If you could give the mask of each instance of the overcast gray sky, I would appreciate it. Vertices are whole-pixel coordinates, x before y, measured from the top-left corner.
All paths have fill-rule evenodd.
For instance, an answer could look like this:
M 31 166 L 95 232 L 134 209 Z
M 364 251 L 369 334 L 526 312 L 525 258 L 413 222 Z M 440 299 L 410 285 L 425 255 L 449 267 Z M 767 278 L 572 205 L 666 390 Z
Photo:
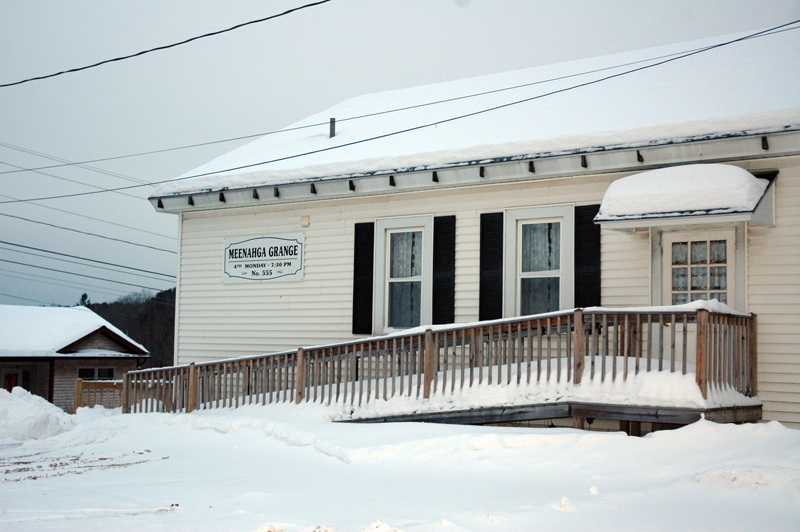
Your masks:
M 326 4 L 187 45 L 89 70 L 0 89 L 0 172 L 58 164 L 29 151 L 77 162 L 272 131 L 356 95 L 486 74 L 769 27 L 800 18 L 800 0 L 621 0 L 604 2 L 585 0 L 334 0 Z M 166 44 L 301 6 L 309 0 L 235 1 L 37 1 L 0 3 L 0 84 L 80 66 Z M 141 187 L 124 195 L 112 193 L 47 201 L 0 204 L 0 241 L 175 275 L 177 217 L 155 213 L 146 198 L 153 187 Z M 85 291 L 93 301 L 109 301 L 139 288 L 66 274 L 70 272 L 160 289 L 172 287 L 172 282 L 102 270 L 19 253 L 23 248 L 0 244 L 0 304 L 75 304 Z M 107 188 L 173 178 L 241 144 L 237 142 L 90 165 L 125 178 L 74 167 L 0 174 L 0 201 L 88 191 L 91 186 Z M 5 216 L 10 215 L 129 241 L 139 246 L 77 233 Z

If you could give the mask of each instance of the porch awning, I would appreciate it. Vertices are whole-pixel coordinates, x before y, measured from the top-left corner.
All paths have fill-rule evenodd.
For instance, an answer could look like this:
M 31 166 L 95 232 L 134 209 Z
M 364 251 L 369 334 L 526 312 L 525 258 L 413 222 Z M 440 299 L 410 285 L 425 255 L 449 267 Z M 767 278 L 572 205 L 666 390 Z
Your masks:
M 773 225 L 774 188 L 770 180 L 757 177 L 740 167 L 723 164 L 698 164 L 671 167 L 644 172 L 626 177 L 613 182 L 606 191 L 599 212 L 594 221 L 609 229 L 633 229 L 643 227 L 749 222 L 760 225 Z

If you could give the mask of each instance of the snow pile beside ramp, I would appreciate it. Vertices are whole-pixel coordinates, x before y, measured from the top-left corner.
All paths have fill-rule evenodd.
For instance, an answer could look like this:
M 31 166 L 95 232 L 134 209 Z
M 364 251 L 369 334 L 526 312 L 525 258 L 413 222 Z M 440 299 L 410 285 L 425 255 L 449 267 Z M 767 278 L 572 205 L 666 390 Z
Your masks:
M 75 418 L 41 397 L 34 395 L 20 387 L 14 387 L 12 393 L 0 388 L 0 440 L 15 440 L 22 441 L 48 438 L 73 429 L 76 424 Z

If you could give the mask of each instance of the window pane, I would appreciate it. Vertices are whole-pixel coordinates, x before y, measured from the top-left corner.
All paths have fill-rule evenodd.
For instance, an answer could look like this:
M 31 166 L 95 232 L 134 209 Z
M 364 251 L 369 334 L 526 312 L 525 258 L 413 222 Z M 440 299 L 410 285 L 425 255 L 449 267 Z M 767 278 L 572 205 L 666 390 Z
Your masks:
M 521 279 L 521 300 L 520 311 L 521 315 L 535 314 L 559 310 L 560 300 L 560 280 L 557 276 L 550 278 L 525 278 Z
M 727 263 L 727 242 L 723 240 L 710 241 L 710 263 L 716 264 Z
M 691 242 L 691 264 L 706 264 L 708 261 L 708 244 L 707 240 L 702 242 Z
M 402 278 L 422 275 L 422 231 L 413 231 L 415 232 L 393 233 L 390 234 L 390 278 Z
M 712 292 L 710 295 L 711 299 L 716 299 L 721 302 L 727 304 L 727 295 L 725 292 L 721 292 L 717 293 Z
M 691 296 L 691 301 L 704 300 L 708 300 L 708 294 L 706 293 L 693 293 Z
M 691 267 L 691 290 L 708 290 L 708 285 L 707 268 L 703 267 Z
M 81 378 L 83 380 L 95 380 L 95 372 L 94 368 L 79 368 L 78 373 L 78 378 Z
M 727 290 L 727 267 L 725 266 L 710 267 L 710 290 Z
M 686 265 L 688 260 L 688 242 L 676 242 L 672 244 L 672 265 Z
M 522 255 L 521 272 L 532 272 L 560 270 L 560 222 L 547 223 L 527 224 L 522 225 L 522 236 L 521 251 Z
M 113 380 L 114 376 L 114 368 L 98 368 L 97 370 L 98 380 Z
M 688 290 L 688 268 L 673 268 L 672 273 L 672 291 L 684 291 Z
M 420 324 L 421 294 L 421 287 L 422 283 L 419 281 L 408 281 L 404 282 L 389 282 L 388 316 L 388 326 L 395 328 L 404 328 L 415 327 Z
M 676 293 L 672 295 L 672 304 L 675 305 L 681 304 L 688 303 L 688 294 L 686 293 Z

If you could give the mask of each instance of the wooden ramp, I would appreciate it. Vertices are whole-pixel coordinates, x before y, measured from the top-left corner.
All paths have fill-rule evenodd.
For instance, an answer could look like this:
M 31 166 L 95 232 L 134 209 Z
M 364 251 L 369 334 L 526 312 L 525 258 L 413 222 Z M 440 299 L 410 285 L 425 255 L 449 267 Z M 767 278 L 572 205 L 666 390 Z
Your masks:
M 614 405 L 585 403 L 560 403 L 558 404 L 541 404 L 505 407 L 490 407 L 456 411 L 404 414 L 347 420 L 351 422 L 369 423 L 386 422 L 422 422 L 475 425 L 572 418 L 577 419 L 604 420 L 657 423 L 672 425 L 686 425 L 697 421 L 704 417 L 708 420 L 721 423 L 734 423 L 753 422 L 761 420 L 762 405 L 712 408 L 708 409 L 669 407 Z
M 686 424 L 705 417 L 722 423 L 760 420 L 762 407 L 756 397 L 756 319 L 754 315 L 725 314 L 687 305 L 672 307 L 623 309 L 589 308 L 464 325 L 457 324 L 412 330 L 394 335 L 299 349 L 282 353 L 131 372 L 124 377 L 124 412 L 190 412 L 196 409 L 237 407 L 244 404 L 285 402 L 330 404 L 340 409 L 342 421 L 380 422 L 393 421 L 420 421 L 469 424 L 571 418 L 581 427 L 584 419 L 607 419 L 631 422 Z M 645 406 L 637 406 L 633 399 L 655 380 L 660 379 Z M 490 397 L 500 388 L 517 396 L 510 402 Z M 676 403 L 672 386 L 680 386 L 687 401 Z M 667 392 L 662 402 L 657 396 L 659 387 Z M 619 400 L 606 392 L 620 389 Z

